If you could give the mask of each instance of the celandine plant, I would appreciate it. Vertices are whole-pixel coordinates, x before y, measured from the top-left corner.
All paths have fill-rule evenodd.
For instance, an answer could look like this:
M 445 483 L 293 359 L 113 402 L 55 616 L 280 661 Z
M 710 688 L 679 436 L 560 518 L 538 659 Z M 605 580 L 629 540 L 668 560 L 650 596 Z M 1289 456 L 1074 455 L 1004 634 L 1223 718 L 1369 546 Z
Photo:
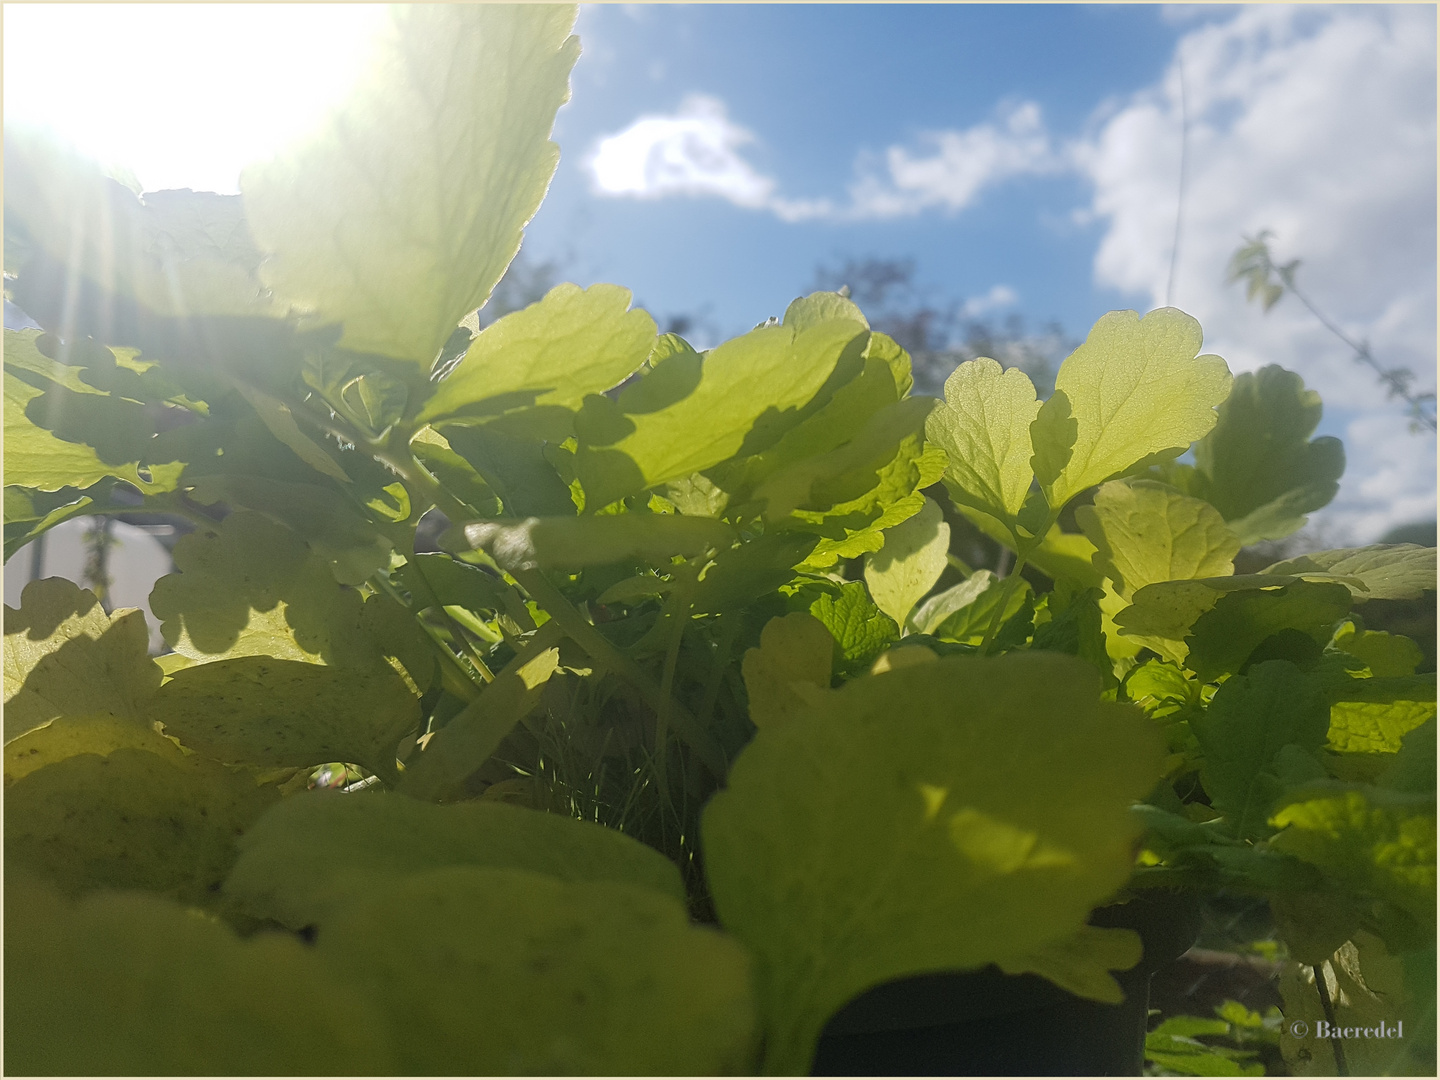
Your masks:
M 657 326 L 615 285 L 567 286 L 477 332 L 472 317 L 502 274 L 556 167 L 549 133 L 578 50 L 570 7 L 464 5 L 397 8 L 372 81 L 307 143 L 244 174 L 242 196 L 131 192 L 45 137 L 6 130 L 7 294 L 45 329 L 5 333 L 5 555 L 74 515 L 162 512 L 192 525 L 150 598 L 170 652 L 151 660 L 143 621 L 58 578 L 32 582 L 5 616 L 6 1055 L 11 1071 L 39 1073 L 805 1073 L 828 1017 L 866 988 L 914 973 L 984 969 L 1037 974 L 1082 997 L 1113 1002 L 1141 947 L 1134 931 L 1087 925 L 1091 910 L 1152 890 L 1230 890 L 1267 897 L 1295 965 L 1287 1000 L 1295 1018 L 1425 1018 L 1434 1001 L 1435 694 L 1412 641 L 1364 628 L 1363 603 L 1435 588 L 1435 550 L 1403 545 L 1319 553 L 1236 577 L 1240 545 L 1287 535 L 1334 495 L 1344 459 L 1334 439 L 1313 439 L 1320 402 L 1278 367 L 1234 379 L 1181 311 L 1110 312 L 1065 363 L 1044 403 L 1024 374 L 983 358 L 959 366 L 940 400 L 910 395 L 909 357 L 838 293 L 809 295 L 773 321 L 703 354 Z M 950 524 L 962 515 L 1017 553 L 1008 577 L 963 567 L 949 552 Z M 1420 1036 L 1382 1058 L 1351 1058 L 1352 1069 L 1426 1067 Z M 307 789 L 347 776 L 344 793 Z

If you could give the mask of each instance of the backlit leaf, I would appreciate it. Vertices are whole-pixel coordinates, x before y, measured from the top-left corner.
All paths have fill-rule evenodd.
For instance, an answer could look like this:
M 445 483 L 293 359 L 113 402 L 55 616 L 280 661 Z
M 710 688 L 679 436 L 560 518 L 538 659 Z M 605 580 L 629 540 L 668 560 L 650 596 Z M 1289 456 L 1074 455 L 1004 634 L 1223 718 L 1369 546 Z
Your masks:
M 927 498 L 923 509 L 917 514 L 886 532 L 885 544 L 880 551 L 867 556 L 864 574 L 866 583 L 876 604 L 899 625 L 903 626 L 912 608 L 934 587 L 947 565 L 950 531 L 938 504 Z
M 747 650 L 741 664 L 749 703 L 751 719 L 758 729 L 773 726 L 806 709 L 823 692 L 829 690 L 836 642 L 824 624 L 807 612 L 794 612 L 770 620 L 762 632 L 759 647 Z
M 1077 508 L 1076 521 L 1097 550 L 1094 560 L 1096 568 L 1112 580 L 1120 596 L 1128 599 L 1134 591 L 1154 582 L 1223 576 L 1233 572 L 1233 558 L 1241 546 L 1218 512 L 1208 504 L 1151 481 L 1138 480 L 1129 483 L 1111 482 L 1100 486 L 1092 505 Z
M 1200 325 L 1191 317 L 1173 308 L 1160 308 L 1142 318 L 1132 311 L 1111 311 L 1096 322 L 1085 342 L 1062 363 L 1056 378 L 1056 392 L 1066 394 L 1077 430 L 1069 461 L 1045 490 L 1050 505 L 1057 508 L 1085 489 L 1113 477 L 1150 455 L 1169 450 L 1183 450 L 1217 424 L 1215 409 L 1229 394 L 1232 379 L 1224 361 L 1215 355 L 1197 355 L 1201 345 Z
M 862 582 L 846 582 L 839 587 L 838 593 L 825 592 L 809 606 L 809 612 L 827 628 L 839 647 L 835 665 L 841 675 L 852 675 L 867 668 L 885 647 L 900 638 L 898 626 L 875 605 Z
M 584 289 L 572 284 L 556 285 L 540 302 L 501 318 L 480 332 L 456 368 L 446 377 L 419 417 L 422 422 L 457 416 L 477 416 L 532 405 L 578 408 L 586 396 L 616 387 L 645 361 L 656 338 L 655 321 L 641 309 L 629 310 L 631 294 L 619 286 L 599 284 Z
M 682 479 L 719 463 L 741 451 L 750 440 L 758 452 L 775 439 L 825 384 L 847 347 L 865 334 L 862 326 L 847 320 L 832 320 L 798 331 L 786 326 L 765 326 L 721 345 L 705 355 L 698 384 L 684 396 L 659 410 L 631 413 L 620 412 L 634 428 L 629 434 L 595 443 L 582 437 L 575 464 L 589 504 L 605 505 L 618 498 L 669 481 Z
M 1032 382 L 1018 367 L 1005 370 L 993 359 L 981 358 L 960 364 L 944 385 L 945 402 L 931 413 L 926 426 L 927 437 L 945 449 L 950 460 L 946 475 L 975 506 L 996 516 L 1013 519 L 1019 513 L 1032 481 L 1030 426 L 1040 409 Z
M 548 139 L 556 111 L 568 97 L 568 76 L 580 49 L 570 33 L 576 9 L 559 4 L 397 7 L 366 65 L 369 76 L 315 136 L 269 161 L 246 169 L 241 178 L 250 230 L 269 257 L 260 273 L 278 301 L 311 314 L 315 323 L 342 325 L 342 347 L 415 362 L 427 370 L 462 317 L 482 305 L 518 249 L 523 227 L 536 211 L 557 165 L 558 148 Z
M 1347 590 L 1339 584 L 1298 580 L 1278 589 L 1231 592 L 1218 596 L 1212 609 L 1197 618 L 1187 639 L 1189 646 L 1187 665 L 1206 681 L 1218 678 L 1222 673 L 1238 671 L 1254 649 L 1271 636 L 1286 631 L 1299 631 L 1320 646 L 1330 640 L 1335 623 L 1350 610 L 1351 600 Z
M 22 591 L 20 609 L 4 608 L 4 734 L 5 742 L 63 715 L 106 712 L 134 719 L 143 718 L 161 680 L 161 671 L 148 656 L 148 634 L 143 612 L 125 608 L 107 616 L 93 594 L 60 577 L 30 581 Z
M 1069 656 L 1036 653 L 985 659 L 950 657 L 852 681 L 818 707 L 758 734 L 733 765 L 727 788 L 713 798 L 701 822 L 708 875 L 722 922 L 757 954 L 760 1012 L 766 1024 L 766 1072 L 786 1074 L 807 1071 L 820 1030 L 832 1013 L 863 990 L 891 979 L 934 970 L 969 970 L 1035 953 L 1079 931 L 1091 909 L 1126 879 L 1138 826 L 1127 810 L 1160 776 L 1161 746 L 1148 721 L 1131 707 L 1099 702 L 1099 674 Z
M 1424 676 L 1347 680 L 1332 699 L 1327 749 L 1344 753 L 1397 753 L 1404 736 L 1436 716 L 1436 690 L 1434 673 Z
M 1302 577 L 1313 580 L 1339 580 L 1348 585 L 1358 601 L 1369 599 L 1413 599 L 1436 587 L 1436 549 L 1409 544 L 1397 544 L 1317 552 L 1276 563 L 1261 572 L 1265 574 Z

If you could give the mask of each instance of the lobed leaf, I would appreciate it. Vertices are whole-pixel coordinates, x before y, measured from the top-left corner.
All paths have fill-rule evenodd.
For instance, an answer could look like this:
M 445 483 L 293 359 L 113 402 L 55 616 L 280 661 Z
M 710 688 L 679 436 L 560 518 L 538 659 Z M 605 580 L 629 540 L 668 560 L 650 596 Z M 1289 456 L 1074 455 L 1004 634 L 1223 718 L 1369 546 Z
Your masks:
M 1112 311 L 1096 322 L 1085 342 L 1062 363 L 1056 378 L 1056 395 L 1065 394 L 1069 416 L 1040 417 L 1047 437 L 1056 435 L 1073 416 L 1075 434 L 1067 459 L 1052 480 L 1041 479 L 1050 507 L 1058 508 L 1085 489 L 1112 478 L 1151 455 L 1184 449 L 1211 430 L 1217 422 L 1216 407 L 1227 398 L 1232 381 L 1224 360 L 1214 355 L 1197 356 L 1202 340 L 1198 322 L 1174 308 L 1160 308 L 1143 317 L 1128 311 Z M 1037 449 L 1042 441 L 1032 432 Z
M 762 630 L 759 648 L 747 649 L 742 662 L 742 672 L 749 701 L 750 718 L 757 728 L 766 728 L 782 723 L 811 706 L 830 686 L 836 641 L 824 624 L 807 612 L 794 612 L 770 620 Z
M 897 625 L 904 626 L 911 610 L 935 585 L 948 564 L 950 530 L 939 505 L 927 497 L 923 509 L 917 514 L 887 531 L 884 547 L 866 558 L 864 575 L 867 586 L 878 607 L 893 619 Z
M 560 284 L 535 304 L 507 315 L 483 329 L 423 409 L 418 419 L 423 423 L 458 417 L 476 417 L 529 406 L 579 408 L 586 396 L 616 387 L 644 363 L 656 340 L 655 321 L 641 309 L 630 310 L 631 292 L 615 285 L 598 284 L 584 290 L 572 284 Z
M 952 657 L 855 680 L 806 713 L 761 731 L 733 764 L 727 788 L 712 799 L 701 820 L 707 871 L 720 918 L 757 955 L 759 1007 L 766 1026 L 766 1072 L 804 1072 L 826 1019 L 849 999 L 886 980 L 924 972 L 974 969 L 999 960 L 1016 964 L 1079 931 L 1091 909 L 1127 878 L 1137 827 L 1127 810 L 1160 776 L 1161 746 L 1148 721 L 1131 707 L 1101 702 L 1098 673 L 1069 657 L 1046 653 L 1019 653 L 992 659 Z
M 1030 428 L 1041 408 L 1029 377 L 1018 368 L 1004 370 L 997 361 L 984 357 L 960 364 L 944 383 L 944 402 L 931 413 L 926 425 L 926 437 L 943 448 L 950 459 L 946 475 L 965 501 L 1002 520 L 1012 520 L 1019 514 L 1033 478 Z
M 886 647 L 900 638 L 898 626 L 874 604 L 862 582 L 844 582 L 835 593 L 825 592 L 809 605 L 809 613 L 824 625 L 836 642 L 836 670 L 843 675 L 852 675 L 867 668 Z
M 6 606 L 4 614 L 4 742 L 66 715 L 105 712 L 137 720 L 144 717 L 161 680 L 161 671 L 148 655 L 148 634 L 143 612 L 126 608 L 107 615 L 93 594 L 60 577 L 34 580 L 23 588 L 19 610 Z
M 1436 549 L 1409 544 L 1397 544 L 1317 552 L 1276 563 L 1264 569 L 1261 573 L 1325 581 L 1338 581 L 1349 586 L 1357 601 L 1372 599 L 1413 599 L 1436 587 Z
M 482 305 L 518 249 L 522 231 L 540 204 L 558 162 L 558 148 L 548 139 L 556 111 L 569 97 L 568 76 L 579 52 L 570 5 L 397 7 L 367 66 L 369 77 L 310 140 L 247 170 L 240 177 L 251 232 L 269 257 L 260 274 L 277 301 L 306 314 L 318 325 L 341 325 L 341 347 L 414 362 L 427 371 L 459 320 Z
M 1397 753 L 1405 735 L 1436 717 L 1436 694 L 1434 673 L 1425 676 L 1383 677 L 1345 681 L 1332 699 L 1327 748 L 1338 753 Z
M 1093 505 L 1076 508 L 1076 522 L 1097 550 L 1093 558 L 1095 569 L 1114 582 L 1117 594 L 1128 600 L 1136 590 L 1157 582 L 1226 576 L 1233 573 L 1233 560 L 1241 545 L 1213 506 L 1152 481 L 1139 480 L 1127 482 L 1111 481 L 1098 488 Z
M 1301 377 L 1274 364 L 1237 376 L 1229 396 L 1218 408 L 1219 419 L 1214 429 L 1195 445 L 1196 469 L 1206 480 L 1196 493 L 1216 507 L 1244 544 L 1287 537 L 1306 523 L 1305 515 L 1328 504 L 1338 491 L 1338 482 L 1346 464 L 1341 441 L 1332 437 L 1310 438 L 1321 419 L 1322 407 L 1318 393 L 1306 389 Z

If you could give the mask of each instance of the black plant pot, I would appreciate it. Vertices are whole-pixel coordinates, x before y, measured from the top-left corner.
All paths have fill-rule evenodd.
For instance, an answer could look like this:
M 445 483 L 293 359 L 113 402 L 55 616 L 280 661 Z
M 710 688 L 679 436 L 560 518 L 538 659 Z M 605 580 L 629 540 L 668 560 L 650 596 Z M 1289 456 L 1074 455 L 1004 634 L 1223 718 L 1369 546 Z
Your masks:
M 1115 974 L 1126 995 L 1122 1004 L 1108 1005 L 1079 998 L 1035 975 L 1008 976 L 993 966 L 971 973 L 941 973 L 899 980 L 869 990 L 838 1011 L 822 1033 L 811 1075 L 968 1076 L 1142 1075 L 1151 975 L 1191 947 L 1201 926 L 1198 899 L 1182 894 L 1152 894 L 1094 912 L 1091 925 L 1135 929 L 1144 941 L 1144 957 L 1134 969 Z

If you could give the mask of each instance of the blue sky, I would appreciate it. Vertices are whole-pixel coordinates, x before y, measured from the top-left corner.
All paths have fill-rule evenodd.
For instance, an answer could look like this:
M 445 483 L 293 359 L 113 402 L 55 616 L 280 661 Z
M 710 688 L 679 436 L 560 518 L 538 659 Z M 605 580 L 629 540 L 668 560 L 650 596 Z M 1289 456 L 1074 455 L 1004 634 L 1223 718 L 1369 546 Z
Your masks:
M 914 259 L 918 282 L 935 300 L 968 300 L 977 314 L 1021 314 L 1032 328 L 1053 319 L 1076 339 L 1107 309 L 1165 304 L 1178 202 L 1182 119 L 1189 124 L 1186 194 L 1171 301 L 1202 321 L 1207 345 L 1239 372 L 1276 362 L 1300 372 L 1327 402 L 1323 432 L 1344 438 L 1351 463 L 1339 499 L 1311 521 L 1316 543 L 1371 542 L 1393 525 L 1435 517 L 1435 436 L 1409 433 L 1402 409 L 1292 297 L 1263 315 L 1223 273 L 1243 234 L 1271 228 L 1278 259 L 1300 258 L 1300 283 L 1326 312 L 1386 364 L 1412 367 L 1423 390 L 1436 385 L 1436 10 L 1434 5 L 734 5 L 587 5 L 577 26 L 584 50 L 573 76 L 573 98 L 556 119 L 562 164 L 526 241 L 530 257 L 557 260 L 566 279 L 622 283 L 659 317 L 699 313 L 705 333 L 728 337 L 778 313 L 812 282 L 817 265 L 862 256 Z M 347 85 L 343 63 L 383 11 L 339 5 L 4 5 L 6 114 L 47 114 L 94 154 L 130 164 L 146 186 L 234 190 L 240 167 Z

